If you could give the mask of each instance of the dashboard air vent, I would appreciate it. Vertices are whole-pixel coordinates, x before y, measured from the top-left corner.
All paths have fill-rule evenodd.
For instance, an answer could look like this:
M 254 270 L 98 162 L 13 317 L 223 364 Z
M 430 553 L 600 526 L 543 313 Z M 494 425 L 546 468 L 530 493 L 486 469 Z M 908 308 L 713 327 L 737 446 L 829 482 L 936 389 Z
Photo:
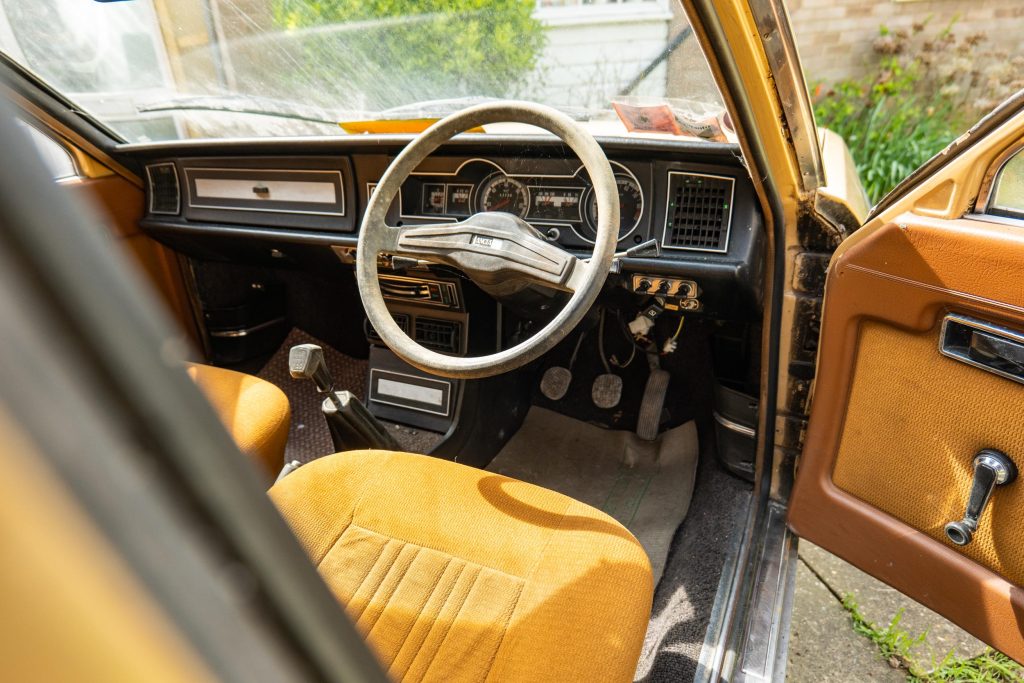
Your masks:
M 173 163 L 165 163 L 147 166 L 146 171 L 149 182 L 149 211 L 153 214 L 176 215 L 180 212 L 180 193 L 176 169 Z
M 676 172 L 669 172 L 667 218 L 662 246 L 668 248 L 714 252 L 727 252 L 732 211 L 734 180 L 728 177 Z
M 377 331 L 370 323 L 368 319 L 364 319 L 364 330 L 367 337 L 370 341 L 382 343 L 382 339 Z M 402 330 L 409 335 L 409 316 L 401 313 L 392 313 L 392 317 Z
M 460 322 L 421 317 L 415 318 L 414 340 L 426 347 L 441 352 L 456 354 L 461 351 L 461 337 L 462 327 Z

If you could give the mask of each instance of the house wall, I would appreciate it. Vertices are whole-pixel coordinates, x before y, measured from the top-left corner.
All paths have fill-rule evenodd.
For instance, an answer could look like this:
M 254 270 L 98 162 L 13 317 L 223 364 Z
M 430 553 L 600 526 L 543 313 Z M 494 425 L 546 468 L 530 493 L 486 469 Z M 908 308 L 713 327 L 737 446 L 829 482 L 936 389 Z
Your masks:
M 545 25 L 547 42 L 529 87 L 530 96 L 553 104 L 584 107 L 604 106 L 641 72 L 665 47 L 669 38 L 669 25 L 673 17 L 667 5 L 660 2 L 646 2 L 604 5 L 588 5 L 538 9 L 534 16 Z M 635 91 L 634 95 L 664 96 L 666 92 L 666 67 L 663 62 Z
M 1005 51 L 1010 55 L 1020 54 L 1020 45 L 1024 30 L 1024 0 L 788 0 L 787 4 L 802 63 L 809 82 L 830 82 L 863 74 L 872 57 L 872 44 L 879 35 L 879 26 L 884 25 L 893 30 L 910 29 L 914 23 L 928 21 L 929 32 L 954 22 L 954 30 L 959 36 L 980 32 L 988 36 L 985 45 L 992 49 Z

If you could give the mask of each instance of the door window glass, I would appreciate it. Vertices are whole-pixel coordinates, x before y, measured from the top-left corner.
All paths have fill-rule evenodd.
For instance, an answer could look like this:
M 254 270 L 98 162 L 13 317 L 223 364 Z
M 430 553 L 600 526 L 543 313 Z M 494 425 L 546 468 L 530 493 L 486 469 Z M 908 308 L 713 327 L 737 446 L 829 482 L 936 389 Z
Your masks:
M 989 202 L 988 213 L 1015 217 L 1024 218 L 1024 152 L 1019 152 L 1003 166 L 996 178 L 991 198 Z

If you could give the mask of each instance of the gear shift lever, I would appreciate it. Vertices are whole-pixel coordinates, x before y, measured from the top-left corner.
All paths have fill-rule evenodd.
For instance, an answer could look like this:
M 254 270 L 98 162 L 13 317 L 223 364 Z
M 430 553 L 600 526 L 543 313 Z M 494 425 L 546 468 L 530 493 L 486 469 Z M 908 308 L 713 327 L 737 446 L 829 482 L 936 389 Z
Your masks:
M 311 379 L 315 384 L 319 393 L 326 394 L 335 406 L 339 406 L 338 400 L 334 390 L 335 384 L 326 364 L 322 348 L 314 344 L 300 344 L 292 347 L 289 352 L 289 372 L 294 379 Z
M 334 446 L 337 451 L 365 449 L 399 450 L 399 446 L 392 436 L 354 395 L 347 391 L 336 391 L 334 382 L 326 365 L 322 348 L 313 344 L 302 344 L 291 347 L 289 354 L 289 372 L 294 379 L 311 379 L 316 385 L 318 393 L 327 394 L 321 408 L 330 430 Z

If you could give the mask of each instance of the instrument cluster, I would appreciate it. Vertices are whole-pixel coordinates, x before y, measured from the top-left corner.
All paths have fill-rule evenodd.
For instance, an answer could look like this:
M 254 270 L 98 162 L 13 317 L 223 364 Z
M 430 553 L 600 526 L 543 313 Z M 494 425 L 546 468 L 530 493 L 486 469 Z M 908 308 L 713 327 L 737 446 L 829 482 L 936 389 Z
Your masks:
M 459 220 L 478 212 L 501 211 L 519 216 L 542 231 L 547 228 L 548 234 L 559 235 L 559 228 L 567 228 L 582 241 L 592 244 L 596 236 L 597 218 L 596 196 L 585 170 L 581 167 L 566 175 L 515 173 L 507 171 L 491 160 L 471 159 L 466 161 L 453 173 L 415 173 L 404 183 L 401 194 L 401 216 L 408 219 Z M 619 194 L 620 206 L 619 241 L 623 240 L 636 232 L 643 218 L 646 198 L 643 187 L 631 170 L 620 163 L 611 162 Z

